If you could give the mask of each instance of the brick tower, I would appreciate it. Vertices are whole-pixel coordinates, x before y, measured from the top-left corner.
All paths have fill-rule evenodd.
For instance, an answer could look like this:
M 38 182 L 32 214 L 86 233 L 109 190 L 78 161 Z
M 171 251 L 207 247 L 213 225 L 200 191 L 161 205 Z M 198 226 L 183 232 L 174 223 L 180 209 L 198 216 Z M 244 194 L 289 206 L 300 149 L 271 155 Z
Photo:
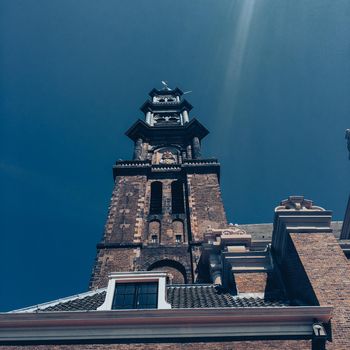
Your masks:
M 113 168 L 115 186 L 113 191 L 107 220 L 102 240 L 97 246 L 97 256 L 91 279 L 90 288 L 104 287 L 107 283 L 108 273 L 119 271 L 141 271 L 162 270 L 170 273 L 173 283 L 189 283 L 198 282 L 197 264 L 199 260 L 201 246 L 206 230 L 210 227 L 214 229 L 227 227 L 227 222 L 219 186 L 220 166 L 216 159 L 209 159 L 201 157 L 201 141 L 208 134 L 208 130 L 197 120 L 189 116 L 192 106 L 183 97 L 183 93 L 179 88 L 171 89 L 165 84 L 162 90 L 153 89 L 149 94 L 150 98 L 142 105 L 141 110 L 145 116 L 144 120 L 137 120 L 125 134 L 134 142 L 133 160 L 117 161 Z

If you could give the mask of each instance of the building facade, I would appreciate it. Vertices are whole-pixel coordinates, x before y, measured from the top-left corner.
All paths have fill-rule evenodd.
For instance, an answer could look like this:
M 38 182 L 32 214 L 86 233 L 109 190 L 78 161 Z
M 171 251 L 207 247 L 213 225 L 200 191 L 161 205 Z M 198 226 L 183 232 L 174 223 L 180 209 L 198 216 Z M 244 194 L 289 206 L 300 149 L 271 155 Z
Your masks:
M 173 283 L 191 283 L 198 281 L 197 268 L 199 257 L 199 245 L 203 240 L 207 228 L 225 228 L 227 223 L 219 186 L 220 165 L 216 159 L 206 159 L 201 156 L 201 141 L 209 132 L 198 120 L 188 118 L 192 107 L 182 96 L 182 91 L 178 89 L 170 90 L 166 89 L 160 90 L 152 89 L 149 99 L 141 107 L 146 119 L 137 121 L 125 134 L 134 142 L 133 159 L 128 161 L 118 161 L 114 167 L 115 188 L 113 193 L 103 239 L 98 246 L 98 254 L 91 282 L 91 288 L 106 286 L 108 273 L 114 271 L 162 270 L 171 271 Z
M 145 119 L 136 121 L 125 134 L 134 142 L 133 158 L 127 161 L 117 161 L 113 169 L 114 187 L 103 237 L 97 245 L 97 253 L 88 292 L 7 313 L 0 313 L 0 350 L 15 349 L 41 350 L 46 349 L 156 349 L 160 350 L 181 349 L 321 349 L 345 350 L 350 348 L 350 270 L 347 258 L 349 245 L 348 238 L 341 230 L 341 223 L 332 221 L 332 213 L 301 196 L 290 196 L 276 206 L 274 224 L 237 226 L 228 224 L 220 192 L 220 165 L 217 159 L 206 158 L 201 151 L 201 143 L 209 131 L 197 120 L 190 117 L 191 106 L 180 89 L 170 89 L 165 85 L 161 90 L 153 89 L 148 100 L 141 107 Z

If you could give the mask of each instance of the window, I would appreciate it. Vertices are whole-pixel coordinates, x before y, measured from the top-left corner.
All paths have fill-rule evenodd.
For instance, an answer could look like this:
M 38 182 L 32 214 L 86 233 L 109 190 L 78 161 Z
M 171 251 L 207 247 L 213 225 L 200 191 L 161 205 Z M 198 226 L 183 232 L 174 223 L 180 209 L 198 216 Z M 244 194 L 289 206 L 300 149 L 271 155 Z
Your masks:
M 172 213 L 175 214 L 180 214 L 184 213 L 184 201 L 183 186 L 183 182 L 179 180 L 177 181 L 172 182 L 171 186 L 172 202 Z
M 151 183 L 151 190 L 150 209 L 150 214 L 162 214 L 162 183 L 158 181 L 156 181 Z
M 116 283 L 115 291 L 112 305 L 112 309 L 148 309 L 157 308 L 158 292 L 158 282 L 141 282 L 139 283 Z
M 105 299 L 102 305 L 97 308 L 97 310 L 144 309 L 154 308 L 157 309 L 171 309 L 171 305 L 166 300 L 166 283 L 167 273 L 159 271 L 134 271 L 130 272 L 118 272 L 110 273 L 108 277 L 108 284 Z
M 183 221 L 177 219 L 172 222 L 172 228 L 176 244 L 177 243 L 181 243 L 184 239 L 184 226 Z
M 160 243 L 161 238 L 160 233 L 160 221 L 156 220 L 153 220 L 149 222 L 148 231 L 148 239 L 150 243 Z

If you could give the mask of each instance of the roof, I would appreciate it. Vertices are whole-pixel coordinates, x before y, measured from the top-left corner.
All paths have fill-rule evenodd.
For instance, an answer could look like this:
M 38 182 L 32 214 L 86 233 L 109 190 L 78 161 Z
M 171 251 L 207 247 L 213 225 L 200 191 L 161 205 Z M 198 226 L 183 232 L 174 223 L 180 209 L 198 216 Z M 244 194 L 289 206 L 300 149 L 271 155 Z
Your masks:
M 209 131 L 195 118 L 192 118 L 189 122 L 182 125 L 168 125 L 160 127 L 156 127 L 148 125 L 144 120 L 138 119 L 125 133 L 129 138 L 135 141 L 139 138 L 146 140 L 154 140 L 162 141 L 172 139 L 168 142 L 180 142 L 184 139 L 190 139 L 196 136 L 201 139 L 208 135 Z
M 87 311 L 96 310 L 104 301 L 106 294 L 106 288 L 103 288 L 67 297 L 44 303 L 24 308 L 11 311 L 10 313 L 34 312 L 47 311 L 45 312 L 54 311 Z
M 177 87 L 173 89 L 170 88 L 166 89 L 164 88 L 162 89 L 158 89 L 154 88 L 149 92 L 149 96 L 153 97 L 155 95 L 170 95 L 168 94 L 179 95 L 179 96 L 183 95 L 183 91 Z
M 279 307 L 289 305 L 285 302 L 279 301 L 272 301 L 264 300 L 264 298 L 255 294 L 237 295 L 239 296 L 232 295 L 229 291 L 214 285 L 174 285 L 167 287 L 167 301 L 171 304 L 172 308 L 225 308 L 248 307 Z
M 280 307 L 289 305 L 287 302 L 279 300 L 264 300 L 263 295 L 251 294 L 243 294 L 238 296 L 232 295 L 229 291 L 217 286 L 209 284 L 194 284 L 192 285 L 177 285 L 167 286 L 167 299 L 173 309 L 200 308 L 227 308 L 262 307 Z M 85 293 L 26 308 L 12 311 L 12 313 L 31 312 L 78 311 L 93 311 L 103 304 L 106 294 L 106 288 Z
M 239 224 L 239 227 L 246 231 L 248 233 L 252 235 L 252 240 L 271 240 L 272 238 L 273 224 L 271 223 L 262 223 L 260 224 Z M 339 238 L 342 226 L 342 221 L 332 221 L 331 224 L 331 228 L 335 237 Z

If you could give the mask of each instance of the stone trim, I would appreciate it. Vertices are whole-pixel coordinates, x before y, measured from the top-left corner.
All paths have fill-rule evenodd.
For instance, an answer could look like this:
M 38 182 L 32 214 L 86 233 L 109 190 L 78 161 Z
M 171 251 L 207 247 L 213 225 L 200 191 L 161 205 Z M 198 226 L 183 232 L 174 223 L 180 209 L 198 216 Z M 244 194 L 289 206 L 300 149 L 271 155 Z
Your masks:
M 102 249 L 119 248 L 133 248 L 142 247 L 142 243 L 98 243 L 96 247 L 98 248 L 96 249 Z

